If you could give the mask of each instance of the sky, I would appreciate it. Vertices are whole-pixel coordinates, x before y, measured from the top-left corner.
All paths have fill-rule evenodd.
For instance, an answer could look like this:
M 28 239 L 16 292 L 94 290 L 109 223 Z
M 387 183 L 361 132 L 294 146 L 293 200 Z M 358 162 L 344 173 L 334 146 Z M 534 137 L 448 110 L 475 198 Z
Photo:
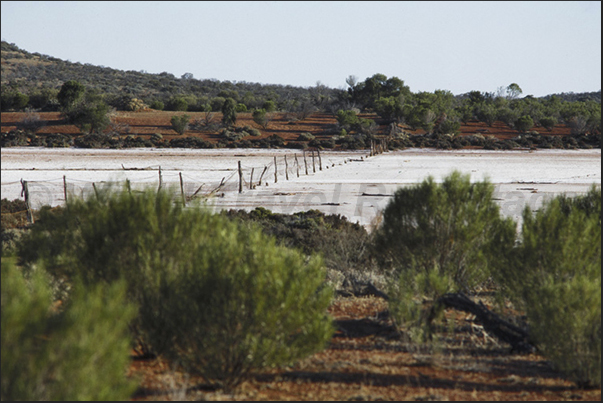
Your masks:
M 597 91 L 601 89 L 601 2 L 555 1 L 518 2 L 514 1 L 492 2 L 381 2 L 377 1 L 297 2 L 219 2 L 199 1 L 119 2 L 1 1 L 1 38 L 23 49 L 75 62 L 153 73 L 168 72 L 178 77 L 191 72 L 195 78 L 310 87 L 320 83 L 332 88 L 346 88 L 346 77 L 355 76 L 360 82 L 377 73 L 400 78 L 413 92 L 443 90 L 458 94 L 473 91 L 492 92 L 516 82 L 526 95 L 542 96 L 555 93 Z

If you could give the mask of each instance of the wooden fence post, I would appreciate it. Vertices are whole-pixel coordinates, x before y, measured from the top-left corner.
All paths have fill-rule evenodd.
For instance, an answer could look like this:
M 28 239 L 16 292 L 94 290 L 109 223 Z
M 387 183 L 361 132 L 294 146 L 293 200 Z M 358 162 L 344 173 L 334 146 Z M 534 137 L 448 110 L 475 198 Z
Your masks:
M 158 193 L 161 189 L 162 185 L 162 182 L 161 167 L 160 165 L 158 171 L 159 178 Z
M 66 177 L 64 174 L 63 179 L 64 191 L 64 195 L 65 203 L 67 203 L 67 190 Z
M 265 166 L 260 177 L 258 184 L 258 186 L 261 186 L 263 176 L 266 171 L 267 171 L 268 167 L 269 166 Z
M 254 169 L 253 166 L 251 171 L 250 178 L 250 183 L 249 185 L 251 191 L 253 188 L 253 176 L 255 167 Z
M 33 212 L 31 208 L 29 197 L 27 181 L 22 180 L 21 178 L 22 190 L 22 196 L 24 196 L 24 200 L 26 205 L 27 211 L 27 218 L 30 223 L 33 224 L 35 220 L 34 219 Z
M 275 155 L 274 157 L 274 161 L 275 173 L 274 171 L 275 183 L 279 182 L 278 181 L 277 172 L 277 160 Z
M 242 174 L 241 161 L 238 161 L 238 165 L 239 181 L 239 193 L 242 193 L 243 189 L 243 178 Z
M 286 154 L 284 158 L 285 162 L 285 172 L 286 180 L 289 180 L 288 170 L 288 166 L 287 157 Z
M 186 199 L 183 188 L 183 181 L 182 174 L 180 171 L 179 174 L 180 182 L 181 194 L 183 205 L 184 208 L 186 205 Z
M 306 156 L 305 150 L 304 149 L 303 153 L 305 168 L 305 174 L 308 175 L 308 168 Z
M 98 200 L 99 200 L 99 196 L 95 183 L 93 182 L 92 184 L 95 195 L 97 199 Z
M 295 158 L 296 165 L 297 171 L 297 177 L 299 178 L 300 175 L 299 170 L 299 162 L 297 156 L 297 154 L 294 154 Z
M 314 150 L 312 150 L 312 154 L 311 155 L 312 159 L 312 163 L 313 173 L 317 172 L 316 171 L 315 166 L 315 155 Z
M 320 150 L 317 150 L 318 157 L 319 163 L 319 170 L 322 171 L 322 163 L 321 159 Z

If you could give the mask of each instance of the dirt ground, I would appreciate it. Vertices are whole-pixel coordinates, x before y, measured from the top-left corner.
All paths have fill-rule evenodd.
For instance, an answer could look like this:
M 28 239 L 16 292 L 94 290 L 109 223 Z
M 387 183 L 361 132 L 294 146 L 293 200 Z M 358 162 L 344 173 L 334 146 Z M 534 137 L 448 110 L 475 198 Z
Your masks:
M 453 311 L 446 312 L 447 330 L 440 334 L 440 341 L 429 347 L 408 342 L 404 334 L 396 331 L 387 315 L 387 302 L 379 297 L 338 297 L 330 309 L 338 329 L 328 348 L 288 368 L 259 373 L 244 383 L 231 395 L 214 390 L 199 378 L 187 376 L 160 359 L 133 359 L 129 375 L 140 380 L 140 387 L 133 400 L 413 400 L 572 400 L 601 401 L 601 389 L 580 389 L 553 370 L 548 362 L 536 354 L 522 355 L 509 353 L 510 348 L 489 337 L 471 316 Z
M 157 133 L 161 133 L 166 141 L 178 136 L 171 127 L 170 120 L 172 116 L 186 114 L 191 115 L 191 122 L 204 116 L 204 112 L 145 111 L 147 112 L 117 112 L 113 122 L 119 125 L 118 133 L 145 137 Z M 247 125 L 259 129 L 262 133 L 261 138 L 277 134 L 287 141 L 295 141 L 301 132 L 309 132 L 315 135 L 336 124 L 336 120 L 332 115 L 323 113 L 316 113 L 301 121 L 290 121 L 285 113 L 276 113 L 274 118 L 269 124 L 267 129 L 263 129 L 254 122 L 250 113 L 238 113 L 236 126 L 243 126 Z M 491 127 L 482 122 L 471 121 L 461 126 L 461 135 L 467 135 L 479 133 L 486 136 L 491 135 L 501 140 L 516 137 L 519 133 L 501 122 L 497 122 Z M 46 126 L 36 132 L 42 135 L 51 133 L 78 134 L 80 129 L 72 125 L 65 125 L 58 112 L 44 112 L 39 114 L 42 120 L 46 122 Z M 16 128 L 16 124 L 26 116 L 24 112 L 1 113 L 1 132 L 7 132 Z M 184 135 L 189 136 L 199 137 L 216 143 L 219 139 L 217 133 L 189 130 Z M 570 129 L 563 125 L 558 125 L 550 132 L 542 128 L 534 128 L 543 134 L 559 136 L 570 134 Z M 377 116 L 372 114 L 361 114 L 360 117 L 378 120 Z M 221 122 L 221 113 L 215 113 L 214 122 Z M 425 133 L 421 129 L 413 131 L 406 128 L 409 133 L 420 134 Z

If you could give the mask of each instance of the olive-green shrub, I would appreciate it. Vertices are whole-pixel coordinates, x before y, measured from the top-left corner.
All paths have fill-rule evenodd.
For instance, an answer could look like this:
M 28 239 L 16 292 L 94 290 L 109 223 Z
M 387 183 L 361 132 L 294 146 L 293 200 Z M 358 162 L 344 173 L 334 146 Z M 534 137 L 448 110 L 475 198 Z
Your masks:
M 147 316 L 155 323 L 150 334 L 152 341 L 170 340 L 165 349 L 167 355 L 188 369 L 228 389 L 237 385 L 253 370 L 289 363 L 322 349 L 332 335 L 332 325 L 326 313 L 332 294 L 330 290 L 323 287 L 325 276 L 321 259 L 313 257 L 308 260 L 299 252 L 275 245 L 275 239 L 266 237 L 257 228 L 250 230 L 218 216 L 198 215 L 194 222 L 204 229 L 200 235 L 182 246 L 194 250 L 191 260 L 184 265 L 176 276 L 166 279 L 155 294 L 161 297 L 156 304 L 148 304 L 141 307 L 144 324 Z
M 3 259 L 1 269 L 1 400 L 60 400 L 64 401 L 83 400 L 128 400 L 136 388 L 136 383 L 126 377 L 131 343 L 127 326 L 135 311 L 133 306 L 125 302 L 126 287 L 122 282 L 109 287 L 98 286 L 86 289 L 80 285 L 75 286 L 70 299 L 61 311 L 52 308 L 51 291 L 47 278 L 41 269 L 34 272 L 29 280 L 25 279 L 20 270 Z
M 25 263 L 43 260 L 53 274 L 69 278 L 80 275 L 86 283 L 111 282 L 123 278 L 128 282 L 128 296 L 139 308 L 137 319 L 132 322 L 132 328 L 146 350 L 167 355 L 187 368 L 227 388 L 235 387 L 252 370 L 293 361 L 322 348 L 332 335 L 332 325 L 326 313 L 332 294 L 323 284 L 325 279 L 321 260 L 316 257 L 307 258 L 299 252 L 275 245 L 275 240 L 262 234 L 259 228 L 239 225 L 223 217 L 194 206 L 185 208 L 172 202 L 170 191 L 133 193 L 126 191 L 99 190 L 98 195 L 84 200 L 72 199 L 61 212 L 43 212 L 21 246 L 20 255 Z
M 436 183 L 433 177 L 429 177 L 419 184 L 401 188 L 396 191 L 392 200 L 384 210 L 382 223 L 375 233 L 375 252 L 383 264 L 388 264 L 399 271 L 414 270 L 422 270 L 427 273 L 437 266 L 442 273 L 450 277 L 456 290 L 471 290 L 490 276 L 488 265 L 490 249 L 494 236 L 501 233 L 515 234 L 515 224 L 512 220 L 501 218 L 499 208 L 492 198 L 494 186 L 487 180 L 471 183 L 470 176 L 456 171 L 443 179 L 441 184 Z
M 429 335 L 429 326 L 442 310 L 436 299 L 448 292 L 469 292 L 490 277 L 489 261 L 501 252 L 500 240 L 512 241 L 515 234 L 515 224 L 512 220 L 501 218 L 499 210 L 492 197 L 493 185 L 486 181 L 471 183 L 469 175 L 453 172 L 438 185 L 431 176 L 419 184 L 398 189 L 384 211 L 382 223 L 375 233 L 374 244 L 374 253 L 382 265 L 393 270 L 396 275 L 390 290 L 390 310 L 394 319 L 399 325 L 403 324 L 422 340 Z
M 586 195 L 573 198 L 560 196 L 547 202 L 539 211 L 533 212 L 529 207 L 524 210 L 520 244 L 497 271 L 497 281 L 504 286 L 504 292 L 518 307 L 526 312 L 531 338 L 541 352 L 558 368 L 579 384 L 601 386 L 601 189 L 593 187 Z

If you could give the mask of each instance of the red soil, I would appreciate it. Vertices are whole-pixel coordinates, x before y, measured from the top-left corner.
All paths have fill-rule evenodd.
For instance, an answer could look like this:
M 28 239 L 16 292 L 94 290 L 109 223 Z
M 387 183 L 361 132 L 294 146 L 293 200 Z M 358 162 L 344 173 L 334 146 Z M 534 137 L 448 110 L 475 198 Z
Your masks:
M 140 380 L 140 388 L 134 400 L 181 400 L 185 399 L 218 400 L 500 400 L 578 400 L 601 401 L 601 389 L 580 389 L 551 369 L 549 364 L 536 354 L 526 355 L 509 354 L 507 347 L 485 335 L 482 328 L 473 322 L 473 317 L 453 311 L 447 312 L 447 321 L 454 324 L 455 331 L 434 348 L 401 341 L 390 320 L 378 314 L 388 308 L 384 300 L 373 297 L 357 298 L 338 298 L 329 311 L 340 327 L 327 349 L 287 368 L 263 371 L 242 384 L 233 395 L 210 389 L 201 378 L 187 375 L 175 369 L 167 362 L 160 359 L 131 361 L 130 375 Z
M 172 116 L 186 114 L 191 115 L 191 122 L 203 116 L 203 112 L 184 112 L 149 111 L 145 112 L 117 112 L 113 122 L 120 126 L 117 131 L 121 134 L 147 137 L 155 133 L 160 133 L 167 141 L 178 136 L 171 127 L 170 120 Z M 315 135 L 320 133 L 336 124 L 336 120 L 332 115 L 321 113 L 316 113 L 301 121 L 289 121 L 285 113 L 277 113 L 266 129 L 262 129 L 254 122 L 250 113 L 238 113 L 236 125 L 241 126 L 249 125 L 260 130 L 262 134 L 261 138 L 276 134 L 280 136 L 287 141 L 295 141 L 301 132 L 309 132 Z M 491 127 L 482 122 L 471 121 L 461 126 L 461 135 L 467 135 L 479 133 L 485 136 L 491 135 L 501 139 L 515 138 L 519 133 L 501 122 L 497 122 Z M 46 125 L 37 132 L 41 135 L 54 133 L 79 134 L 79 129 L 72 125 L 65 124 L 58 112 L 38 113 Z M 26 113 L 22 112 L 6 112 L 1 114 L 1 132 L 7 132 L 16 128 L 17 123 L 25 117 Z M 219 138 L 217 133 L 194 130 L 189 130 L 184 135 L 199 137 L 212 142 L 217 142 Z M 542 128 L 535 129 L 542 134 L 560 136 L 570 134 L 570 128 L 559 124 L 550 132 Z M 361 117 L 376 119 L 376 115 L 362 114 Z M 220 122 L 221 114 L 216 112 L 214 122 Z M 413 131 L 408 128 L 406 131 L 416 134 L 423 134 L 422 130 Z

